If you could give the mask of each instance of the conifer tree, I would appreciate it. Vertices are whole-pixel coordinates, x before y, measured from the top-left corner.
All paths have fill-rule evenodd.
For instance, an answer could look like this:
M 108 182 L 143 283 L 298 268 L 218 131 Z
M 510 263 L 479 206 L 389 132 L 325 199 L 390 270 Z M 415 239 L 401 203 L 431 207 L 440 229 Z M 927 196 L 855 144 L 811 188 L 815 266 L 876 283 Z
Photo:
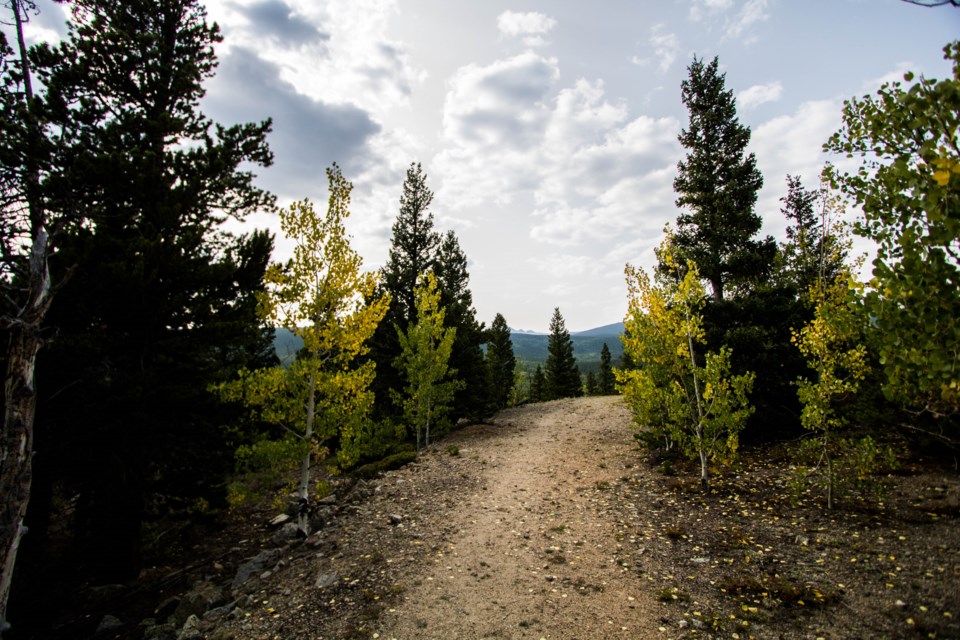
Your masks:
M 495 317 L 488 332 L 486 359 L 490 374 L 492 400 L 495 410 L 500 410 L 507 407 L 515 384 L 516 359 L 514 353 L 509 328 L 504 317 L 498 313 Z
M 802 295 L 819 282 L 833 281 L 843 269 L 847 254 L 832 230 L 835 221 L 828 218 L 831 212 L 836 212 L 837 208 L 828 195 L 821 189 L 809 190 L 804 187 L 799 177 L 787 175 L 787 194 L 780 201 L 784 203 L 781 212 L 787 220 L 787 241 L 780 250 L 784 278 Z
M 572 341 L 559 308 L 555 308 L 550 324 L 550 333 L 548 337 L 548 356 L 545 365 L 545 399 L 549 400 L 570 397 L 580 397 L 583 392 L 580 374 L 574 355 L 574 349 Z
M 45 129 L 37 116 L 37 103 L 32 86 L 33 70 L 25 48 L 24 23 L 33 3 L 14 0 L 2 6 L 12 10 L 20 58 L 15 63 L 4 35 L 0 33 L 0 203 L 0 343 L 6 348 L 0 360 L 4 372 L 2 425 L 0 429 L 0 635 L 7 624 L 6 610 L 21 538 L 27 531 L 24 521 L 32 491 L 34 468 L 36 400 L 36 361 L 43 342 L 42 334 L 54 292 L 50 277 L 49 258 L 53 251 L 51 240 L 52 221 L 43 204 L 41 190 L 41 159 L 48 148 Z
M 445 310 L 445 324 L 457 331 L 449 363 L 462 382 L 456 394 L 451 416 L 454 423 L 460 418 L 465 417 L 474 421 L 482 421 L 490 415 L 490 387 L 489 372 L 485 364 L 482 347 L 486 340 L 484 326 L 476 320 L 476 312 L 472 305 L 472 294 L 469 288 L 469 275 L 467 269 L 467 259 L 453 231 L 448 231 L 443 237 L 437 256 L 436 274 L 441 297 L 441 304 Z
M 441 237 L 434 229 L 433 215 L 430 210 L 434 195 L 426 183 L 427 177 L 419 163 L 412 163 L 407 171 L 400 200 L 400 210 L 392 229 L 392 239 L 387 262 L 382 269 L 378 295 L 389 295 L 390 305 L 386 315 L 375 332 L 372 340 L 370 357 L 377 364 L 377 375 L 373 387 L 376 397 L 376 410 L 381 417 L 398 417 L 402 410 L 392 404 L 394 395 L 390 392 L 403 386 L 403 377 L 394 365 L 401 352 L 397 328 L 403 334 L 411 324 L 416 322 L 415 290 L 420 277 L 436 270 Z
M 538 364 L 532 377 L 530 385 L 529 398 L 530 402 L 542 402 L 549 399 L 546 394 L 546 379 L 542 367 Z
M 400 201 L 399 215 L 392 228 L 393 235 L 387 263 L 384 267 L 382 277 L 384 289 L 392 296 L 391 309 L 387 319 L 403 329 L 410 323 L 416 321 L 416 288 L 420 278 L 429 271 L 436 271 L 441 238 L 434 228 L 434 220 L 430 208 L 435 194 L 426 185 L 427 177 L 419 163 L 413 163 L 408 169 Z
M 45 428 L 62 434 L 45 453 L 59 461 L 57 481 L 74 483 L 78 496 L 75 538 L 96 579 L 119 582 L 139 572 L 141 528 L 148 493 L 215 501 L 227 464 L 217 400 L 207 391 L 210 384 L 263 361 L 269 341 L 250 301 L 261 284 L 270 249 L 270 236 L 238 238 L 224 230 L 224 221 L 273 207 L 273 196 L 256 187 L 251 167 L 270 165 L 273 157 L 266 142 L 270 121 L 221 127 L 199 110 L 205 82 L 214 74 L 219 31 L 195 0 L 133 0 L 121 3 L 98 0 L 73 1 L 68 36 L 55 48 L 45 48 L 43 79 L 47 91 L 46 112 L 51 128 L 62 132 L 44 189 L 48 210 L 71 223 L 60 228 L 58 258 L 50 264 L 56 280 L 73 270 L 50 309 L 49 321 L 58 327 L 58 338 L 37 368 L 46 379 L 39 405 Z
M 601 350 L 601 354 L 599 374 L 597 385 L 597 390 L 599 395 L 611 395 L 615 393 L 615 385 L 616 381 L 612 366 L 612 355 L 606 343 L 604 343 Z
M 594 396 L 599 395 L 599 390 L 597 381 L 597 377 L 592 369 L 586 373 L 584 385 L 585 395 L 590 396 Z
M 738 122 L 733 91 L 725 89 L 725 74 L 719 73 L 717 57 L 707 64 L 695 57 L 688 69 L 690 77 L 682 82 L 682 99 L 689 112 L 689 125 L 680 134 L 679 141 L 689 154 L 679 163 L 673 189 L 679 194 L 675 204 L 686 210 L 678 216 L 675 237 L 676 250 L 685 258 L 697 264 L 702 277 L 710 283 L 714 301 L 723 301 L 729 288 L 740 286 L 768 270 L 775 254 L 775 245 L 770 238 L 758 243 L 754 238 L 762 224 L 762 218 L 753 210 L 763 181 L 754 154 L 746 152 L 750 139 L 750 130 Z

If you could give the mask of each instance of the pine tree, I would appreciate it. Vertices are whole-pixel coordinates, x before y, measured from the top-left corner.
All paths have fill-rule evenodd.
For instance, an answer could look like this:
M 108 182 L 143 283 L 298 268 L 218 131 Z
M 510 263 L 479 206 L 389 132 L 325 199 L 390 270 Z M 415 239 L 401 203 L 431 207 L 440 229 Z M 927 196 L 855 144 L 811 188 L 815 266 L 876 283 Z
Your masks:
M 493 406 L 496 411 L 507 407 L 515 384 L 516 360 L 510 335 L 510 330 L 504 317 L 498 313 L 495 317 L 488 332 L 486 359 L 490 374 Z
M 572 340 L 559 309 L 555 308 L 550 324 L 550 333 L 548 337 L 548 356 L 545 365 L 545 399 L 549 400 L 570 397 L 579 397 L 583 393 L 580 373 L 577 367 Z
M 616 381 L 612 366 L 612 355 L 606 343 L 604 343 L 601 350 L 601 354 L 599 376 L 597 383 L 597 390 L 600 395 L 611 395 L 615 393 L 615 385 Z
M 679 141 L 689 154 L 678 165 L 678 174 L 674 181 L 674 189 L 678 195 L 676 205 L 689 211 L 678 216 L 675 237 L 676 248 L 684 258 L 697 264 L 702 277 L 710 283 L 714 301 L 723 301 L 728 289 L 764 279 L 775 254 L 775 245 L 770 238 L 758 243 L 753 239 L 762 226 L 762 218 L 753 210 L 763 181 L 754 154 L 746 152 L 750 139 L 750 130 L 738 122 L 733 91 L 725 89 L 725 75 L 718 72 L 718 58 L 707 64 L 695 57 L 689 68 L 689 78 L 682 83 L 682 101 L 689 111 L 689 126 L 680 133 Z
M 186 0 L 133 0 L 121 3 L 98 0 L 76 0 L 67 39 L 43 55 L 48 118 L 62 136 L 44 189 L 48 208 L 70 224 L 61 229 L 55 277 L 74 269 L 50 310 L 50 321 L 58 327 L 58 339 L 38 366 L 47 393 L 39 404 L 45 429 L 62 435 L 45 453 L 59 462 L 54 480 L 77 486 L 76 540 L 97 579 L 118 582 L 138 573 L 142 517 L 147 493 L 214 500 L 230 460 L 224 451 L 218 403 L 206 389 L 244 366 L 262 362 L 269 340 L 250 300 L 262 279 L 270 248 L 269 236 L 238 238 L 223 230 L 223 221 L 273 207 L 273 197 L 253 185 L 254 175 L 247 167 L 269 165 L 272 159 L 266 140 L 270 122 L 222 127 L 199 111 L 204 84 L 216 67 L 214 47 L 222 38 L 197 2 Z
M 429 210 L 435 194 L 426 186 L 427 177 L 418 162 L 408 168 L 400 201 L 399 215 L 392 228 L 392 240 L 388 258 L 382 274 L 383 287 L 392 299 L 388 320 L 405 329 L 407 325 L 416 321 L 416 288 L 420 278 L 429 271 L 436 271 L 441 238 L 434 228 L 433 214 Z
M 594 396 L 599 395 L 599 389 L 597 381 L 597 377 L 592 370 L 587 372 L 585 379 L 584 388 L 586 396 Z
M 403 377 L 394 365 L 401 352 L 397 329 L 403 334 L 411 324 L 416 322 L 415 290 L 419 279 L 427 273 L 436 271 L 441 238 L 434 228 L 433 216 L 429 209 L 434 195 L 426 184 L 427 177 L 419 163 L 412 163 L 407 172 L 400 201 L 399 215 L 393 225 L 391 245 L 387 262 L 382 269 L 378 296 L 390 296 L 390 306 L 384 319 L 378 327 L 372 340 L 370 358 L 376 363 L 377 375 L 373 387 L 376 397 L 376 411 L 382 417 L 397 418 L 402 410 L 392 404 L 394 395 L 390 392 L 403 386 Z
M 457 330 L 450 361 L 451 367 L 457 371 L 458 378 L 463 383 L 457 391 L 450 419 L 454 422 L 464 417 L 474 421 L 481 421 L 490 416 L 490 387 L 489 372 L 485 364 L 482 346 L 485 342 L 485 327 L 476 321 L 476 312 L 472 305 L 472 294 L 469 288 L 469 275 L 467 269 L 467 259 L 453 231 L 448 231 L 443 237 L 437 256 L 436 274 L 441 295 L 441 304 L 445 310 L 445 325 Z
M 50 279 L 49 258 L 52 253 L 50 214 L 43 205 L 41 189 L 41 158 L 48 147 L 43 124 L 39 120 L 32 86 L 33 70 L 27 54 L 24 36 L 24 19 L 32 4 L 15 0 L 4 5 L 12 10 L 20 58 L 15 65 L 4 35 L 0 34 L 0 204 L 0 341 L 6 348 L 0 360 L 4 374 L 3 397 L 3 420 L 0 432 L 0 596 L 0 634 L 6 624 L 6 610 L 21 538 L 27 530 L 24 522 L 33 489 L 36 403 L 36 362 L 43 340 L 42 335 L 54 290 Z
M 529 397 L 530 402 L 542 402 L 548 399 L 546 392 L 546 379 L 542 367 L 538 364 L 532 377 L 530 386 Z

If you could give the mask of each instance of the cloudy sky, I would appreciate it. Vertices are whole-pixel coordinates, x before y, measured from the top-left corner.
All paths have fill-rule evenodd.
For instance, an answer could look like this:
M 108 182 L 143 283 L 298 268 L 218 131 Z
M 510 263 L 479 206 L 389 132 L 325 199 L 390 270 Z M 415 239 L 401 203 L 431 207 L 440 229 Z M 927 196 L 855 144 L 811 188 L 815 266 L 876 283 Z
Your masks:
M 385 261 L 407 166 L 420 161 L 436 196 L 432 208 L 438 230 L 454 229 L 470 261 L 471 286 L 479 319 L 489 323 L 499 311 L 514 328 L 545 331 L 554 307 L 559 307 L 572 332 L 620 321 L 626 309 L 623 264 L 650 265 L 664 224 L 677 218 L 672 182 L 683 151 L 676 138 L 688 119 L 679 92 L 692 57 L 719 58 L 729 88 L 736 93 L 740 120 L 753 130 L 752 146 L 766 181 L 758 205 L 767 232 L 781 238 L 784 226 L 779 210 L 787 173 L 800 175 L 813 187 L 825 160 L 820 145 L 838 127 L 843 99 L 868 92 L 909 69 L 937 78 L 949 73 L 941 47 L 960 33 L 960 10 L 923 8 L 892 0 L 515 0 L 209 0 L 208 13 L 223 29 L 219 73 L 209 85 L 203 108 L 224 124 L 273 117 L 275 164 L 259 180 L 285 203 L 305 197 L 321 203 L 327 198 L 324 169 L 336 160 L 356 187 L 349 229 L 368 269 Z M 31 39 L 53 39 L 64 32 L 62 7 L 44 0 L 29 29 Z M 262 214 L 252 224 L 277 228 L 275 217 Z M 278 259 L 288 247 L 278 238 Z

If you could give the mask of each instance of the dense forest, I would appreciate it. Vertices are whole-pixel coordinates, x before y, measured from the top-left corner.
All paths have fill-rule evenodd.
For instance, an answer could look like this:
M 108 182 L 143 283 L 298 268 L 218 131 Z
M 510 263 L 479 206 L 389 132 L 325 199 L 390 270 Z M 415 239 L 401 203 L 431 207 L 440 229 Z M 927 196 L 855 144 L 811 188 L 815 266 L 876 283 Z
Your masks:
M 795 176 L 762 176 L 718 59 L 693 59 L 680 92 L 690 118 L 679 139 L 685 151 L 673 184 L 678 214 L 660 243 L 654 271 L 626 266 L 629 309 L 622 334 L 571 336 L 556 308 L 546 337 L 511 333 L 505 316 L 477 319 L 465 254 L 455 232 L 435 229 L 428 175 L 412 161 L 400 185 L 388 259 L 379 271 L 366 271 L 346 232 L 353 185 L 336 164 L 328 168 L 329 200 L 323 204 L 302 200 L 280 210 L 273 195 L 255 185 L 255 171 L 272 163 L 269 121 L 223 126 L 200 111 L 205 82 L 215 75 L 218 32 L 197 0 L 75 1 L 68 35 L 60 44 L 25 47 L 21 23 L 31 4 L 17 0 L 4 4 L 20 41 L 0 40 L 2 228 L 0 244 L 5 381 L 0 497 L 0 623 L 35 596 L 51 574 L 68 586 L 135 581 L 158 548 L 262 495 L 280 477 L 295 477 L 301 535 L 310 535 L 309 507 L 318 497 L 314 473 L 368 474 L 402 465 L 453 428 L 487 420 L 508 405 L 622 392 L 641 440 L 655 455 L 691 457 L 706 489 L 713 465 L 734 458 L 740 445 L 790 441 L 800 480 L 822 492 L 826 509 L 862 492 L 910 450 L 960 456 L 960 42 L 943 48 L 954 75 L 941 80 L 907 76 L 872 95 L 845 102 L 842 128 L 825 142 L 825 150 L 860 162 L 854 171 L 825 166 L 820 183 L 804 184 Z M 225 222 L 274 210 L 294 251 L 287 262 L 274 263 L 270 232 L 230 233 Z M 783 181 L 784 238 L 762 237 L 756 195 L 765 181 Z M 874 242 L 878 250 L 867 281 L 851 245 L 852 234 Z M 853 225 L 842 222 L 848 208 L 860 214 Z

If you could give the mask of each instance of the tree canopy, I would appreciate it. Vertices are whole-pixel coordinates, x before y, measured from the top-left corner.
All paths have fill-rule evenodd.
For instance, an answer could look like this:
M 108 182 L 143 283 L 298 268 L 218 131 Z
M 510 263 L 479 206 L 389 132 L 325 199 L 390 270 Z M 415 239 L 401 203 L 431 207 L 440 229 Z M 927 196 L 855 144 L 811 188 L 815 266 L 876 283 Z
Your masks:
M 270 121 L 224 127 L 213 122 L 200 110 L 200 99 L 216 65 L 214 46 L 222 39 L 198 2 L 178 0 L 114 2 L 79 0 L 73 4 L 68 36 L 55 48 L 41 46 L 33 52 L 46 93 L 42 108 L 54 148 L 42 188 L 48 210 L 59 219 L 58 250 L 50 265 L 57 281 L 72 273 L 51 308 L 49 318 L 59 337 L 37 363 L 43 381 L 38 416 L 38 449 L 51 467 L 38 467 L 38 483 L 66 482 L 78 489 L 77 541 L 98 578 L 118 581 L 139 571 L 141 530 L 148 495 L 156 493 L 214 500 L 229 463 L 218 422 L 225 417 L 206 388 L 246 366 L 258 366 L 272 359 L 271 338 L 256 315 L 256 299 L 273 244 L 265 232 L 238 237 L 225 231 L 223 221 L 273 207 L 273 196 L 254 185 L 252 168 L 271 164 L 272 156 L 266 141 Z
M 945 58 L 953 62 L 953 75 L 940 80 L 905 75 L 906 89 L 900 82 L 886 83 L 875 94 L 845 101 L 842 127 L 824 146 L 829 151 L 860 159 L 859 169 L 848 173 L 829 166 L 826 175 L 848 200 L 864 212 L 854 232 L 877 243 L 878 249 L 864 303 L 877 328 L 875 335 L 885 376 L 884 393 L 909 407 L 940 417 L 955 416 L 960 410 L 960 181 L 960 148 L 957 143 L 957 131 L 960 126 L 960 41 L 945 46 Z
M 543 373 L 545 381 L 544 392 L 547 399 L 555 399 L 581 396 L 583 392 L 581 378 L 574 354 L 574 349 L 572 341 L 559 308 L 555 308 L 549 326 L 550 332 L 548 338 L 548 353 Z
M 728 289 L 754 277 L 768 265 L 773 255 L 772 240 L 757 242 L 754 237 L 761 227 L 762 219 L 754 210 L 758 192 L 764 183 L 753 153 L 746 152 L 750 139 L 750 129 L 738 122 L 734 92 L 725 88 L 725 74 L 719 73 L 719 60 L 715 57 L 710 63 L 695 58 L 688 68 L 689 76 L 681 85 L 682 100 L 689 112 L 689 123 L 679 136 L 680 143 L 687 151 L 687 157 L 678 163 L 678 173 L 674 181 L 678 207 L 685 210 L 678 217 L 674 243 L 678 252 L 698 265 L 702 277 L 711 284 L 714 300 L 723 301 Z

